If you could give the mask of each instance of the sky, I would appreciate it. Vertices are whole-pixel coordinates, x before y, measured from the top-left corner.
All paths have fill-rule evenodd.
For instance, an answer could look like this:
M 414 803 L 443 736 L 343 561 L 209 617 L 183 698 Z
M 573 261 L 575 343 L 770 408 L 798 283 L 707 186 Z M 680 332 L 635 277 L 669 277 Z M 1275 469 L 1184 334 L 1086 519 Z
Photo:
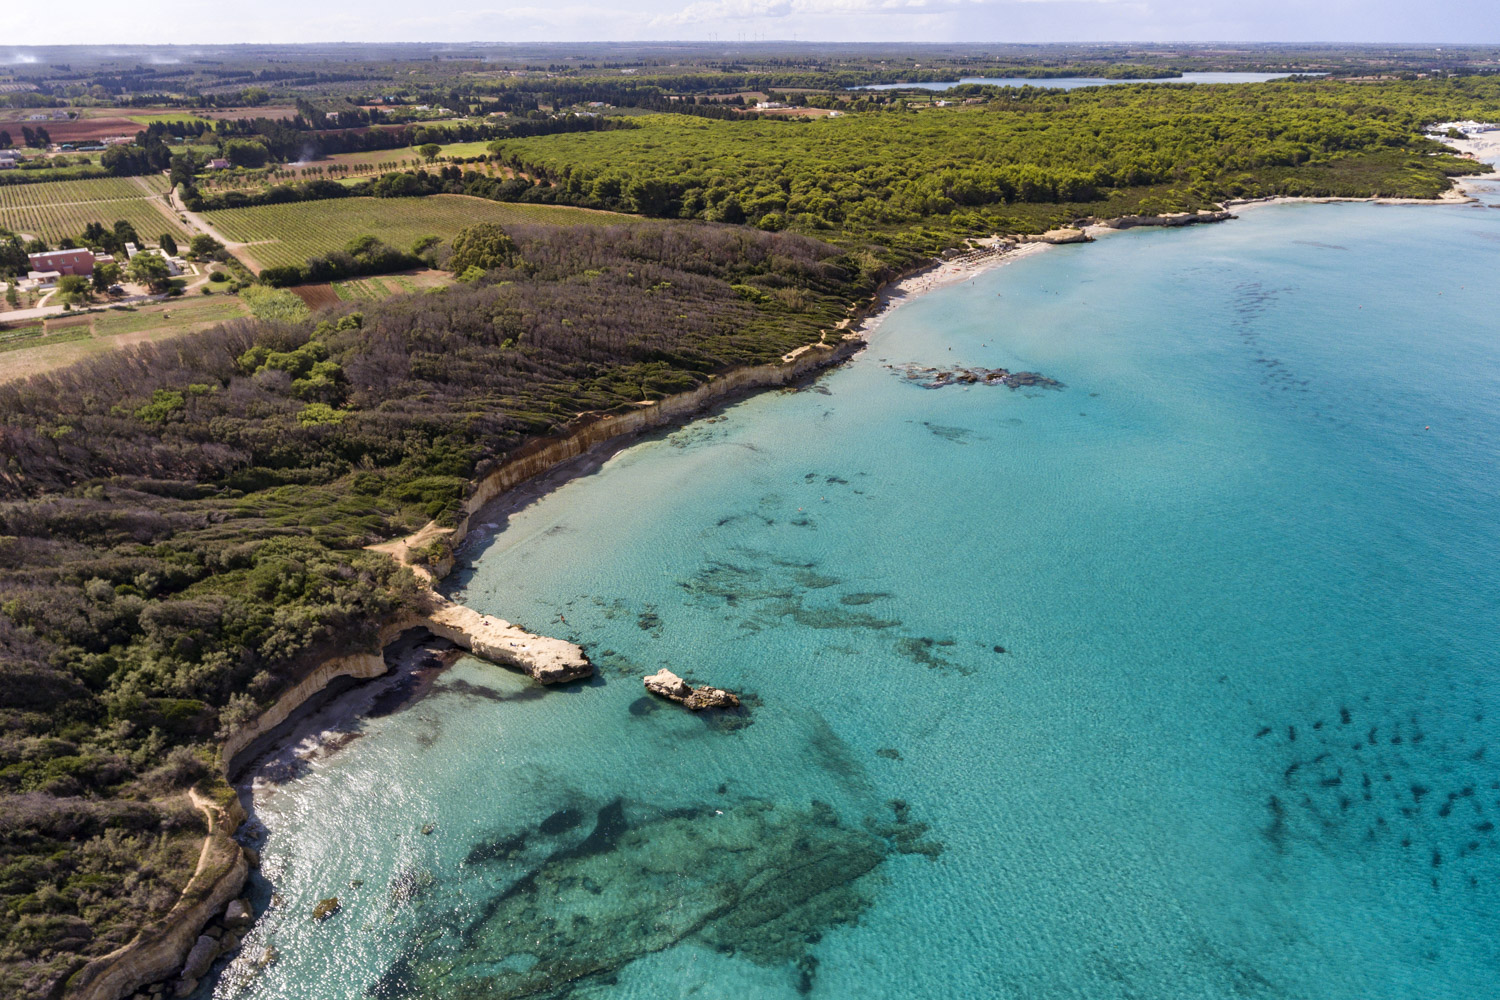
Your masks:
M 260 0 L 192 5 L 176 0 L 70 0 L 65 18 L 41 4 L 21 4 L 4 18 L 0 51 L 6 45 L 368 41 L 495 42 L 656 40 L 910 42 L 1272 41 L 1500 43 L 1500 0 L 615 0 L 576 0 L 419 4 L 406 0 Z

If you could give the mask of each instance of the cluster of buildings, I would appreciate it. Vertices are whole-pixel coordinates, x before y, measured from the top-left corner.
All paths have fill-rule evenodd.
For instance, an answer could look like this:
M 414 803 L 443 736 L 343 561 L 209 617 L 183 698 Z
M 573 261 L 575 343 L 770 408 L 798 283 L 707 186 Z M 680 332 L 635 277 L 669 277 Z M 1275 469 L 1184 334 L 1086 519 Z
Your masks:
M 102 139 L 71 142 L 53 143 L 49 150 L 56 153 L 77 153 L 100 152 L 107 150 L 110 146 L 130 144 L 134 141 L 132 136 L 116 136 Z M 0 149 L 0 170 L 14 169 L 19 167 L 28 160 L 19 149 Z
M 1431 127 L 1430 132 L 1441 135 L 1445 134 L 1450 130 L 1455 130 L 1467 136 L 1471 136 L 1494 131 L 1500 130 L 1500 125 L 1469 120 L 1465 121 L 1438 123 Z
M 29 255 L 29 270 L 27 276 L 18 282 L 19 288 L 35 291 L 46 291 L 56 287 L 58 280 L 65 276 L 91 276 L 98 265 L 117 262 L 115 257 L 100 250 L 85 248 L 73 248 L 48 251 Z M 186 265 L 183 260 L 169 255 L 157 248 L 139 248 L 133 243 L 125 243 L 126 259 L 133 259 L 142 254 L 159 256 L 165 261 L 172 276 L 181 275 Z

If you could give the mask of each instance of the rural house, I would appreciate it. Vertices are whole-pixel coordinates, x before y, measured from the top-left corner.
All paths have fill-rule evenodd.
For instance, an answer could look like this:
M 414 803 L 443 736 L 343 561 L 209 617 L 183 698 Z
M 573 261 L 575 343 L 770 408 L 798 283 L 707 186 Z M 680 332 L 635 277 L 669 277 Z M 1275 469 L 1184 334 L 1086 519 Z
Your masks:
M 61 275 L 91 275 L 94 269 L 95 255 L 91 250 L 81 248 L 51 251 L 29 255 L 30 270 L 37 272 L 57 272 Z

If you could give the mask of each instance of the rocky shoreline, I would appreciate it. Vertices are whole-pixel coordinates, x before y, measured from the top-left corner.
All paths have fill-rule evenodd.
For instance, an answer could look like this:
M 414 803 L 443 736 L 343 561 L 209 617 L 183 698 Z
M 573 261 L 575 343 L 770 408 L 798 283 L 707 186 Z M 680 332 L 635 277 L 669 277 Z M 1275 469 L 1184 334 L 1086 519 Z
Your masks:
M 548 436 L 536 438 L 478 477 L 454 529 L 429 525 L 414 535 L 379 547 L 435 585 L 453 568 L 453 556 L 423 564 L 414 555 L 439 537 L 454 551 L 469 537 L 482 513 L 522 485 L 572 463 L 606 443 L 618 445 L 641 433 L 690 420 L 708 409 L 762 389 L 783 386 L 853 357 L 867 345 L 864 338 L 894 307 L 919 294 L 1058 244 L 1090 242 L 1095 233 L 1149 226 L 1174 227 L 1235 219 L 1230 209 L 1251 203 L 1226 203 L 1223 211 L 1150 216 L 1125 216 L 1011 241 L 995 238 L 951 259 L 927 261 L 881 286 L 829 335 L 770 364 L 739 368 L 715 376 L 697 388 L 623 413 L 584 414 Z M 232 837 L 246 816 L 237 797 L 221 806 L 195 795 L 195 802 L 210 819 L 198 868 L 173 910 L 141 930 L 131 942 L 87 965 L 68 980 L 63 995 L 68 1000 L 156 1000 L 173 992 L 186 997 L 201 977 L 185 975 L 233 950 L 246 917 L 238 908 L 250 868 L 250 855 Z M 414 628 L 425 628 L 485 658 L 520 667 L 540 683 L 565 682 L 587 676 L 592 671 L 578 646 L 542 636 L 447 601 L 434 591 L 429 613 L 386 624 L 378 639 L 381 651 Z M 391 671 L 380 651 L 328 658 L 310 668 L 301 681 L 222 745 L 220 759 L 226 779 L 247 751 L 340 681 L 363 682 Z M 1042 376 L 997 370 L 939 381 L 940 385 L 975 382 L 1011 386 L 1056 384 Z M 717 689 L 657 691 L 674 700 L 696 697 L 701 690 L 734 697 Z M 1465 196 L 1453 193 L 1423 204 L 1450 203 Z M 1273 199 L 1281 201 L 1377 200 L 1381 199 Z

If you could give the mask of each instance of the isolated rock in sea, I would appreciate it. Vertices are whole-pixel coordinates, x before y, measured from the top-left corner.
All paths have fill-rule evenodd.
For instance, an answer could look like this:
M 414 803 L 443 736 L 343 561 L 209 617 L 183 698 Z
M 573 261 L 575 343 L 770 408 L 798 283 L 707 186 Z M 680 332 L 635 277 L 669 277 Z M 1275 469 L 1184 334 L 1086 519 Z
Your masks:
M 340 901 L 338 897 L 332 897 L 322 900 L 313 908 L 312 915 L 315 920 L 321 921 L 326 919 L 334 914 L 340 909 Z
M 1177 227 L 1194 224 L 1220 222 L 1235 218 L 1231 212 L 1225 211 L 1171 213 L 1160 215 L 1129 215 L 1102 221 L 1100 225 L 1119 230 L 1145 226 L 1166 227 Z
M 696 711 L 708 708 L 735 708 L 740 706 L 740 699 L 733 693 L 725 690 L 706 686 L 695 689 L 691 695 L 684 701 L 684 705 L 691 710 Z
M 682 703 L 692 692 L 691 687 L 681 678 L 663 667 L 657 674 L 643 678 L 644 684 L 647 690 L 653 693 Z
M 1059 389 L 1064 385 L 1052 378 L 1033 372 L 1013 372 L 1003 368 L 963 367 L 938 368 L 910 364 L 886 366 L 901 374 L 906 380 L 918 383 L 925 388 L 941 388 L 952 385 L 976 385 L 1003 386 L 1013 389 L 1028 387 Z
M 679 703 L 694 711 L 710 708 L 733 708 L 740 706 L 740 700 L 736 695 L 726 690 L 705 686 L 694 689 L 681 678 L 663 667 L 657 674 L 643 678 L 646 689 L 652 693 Z

